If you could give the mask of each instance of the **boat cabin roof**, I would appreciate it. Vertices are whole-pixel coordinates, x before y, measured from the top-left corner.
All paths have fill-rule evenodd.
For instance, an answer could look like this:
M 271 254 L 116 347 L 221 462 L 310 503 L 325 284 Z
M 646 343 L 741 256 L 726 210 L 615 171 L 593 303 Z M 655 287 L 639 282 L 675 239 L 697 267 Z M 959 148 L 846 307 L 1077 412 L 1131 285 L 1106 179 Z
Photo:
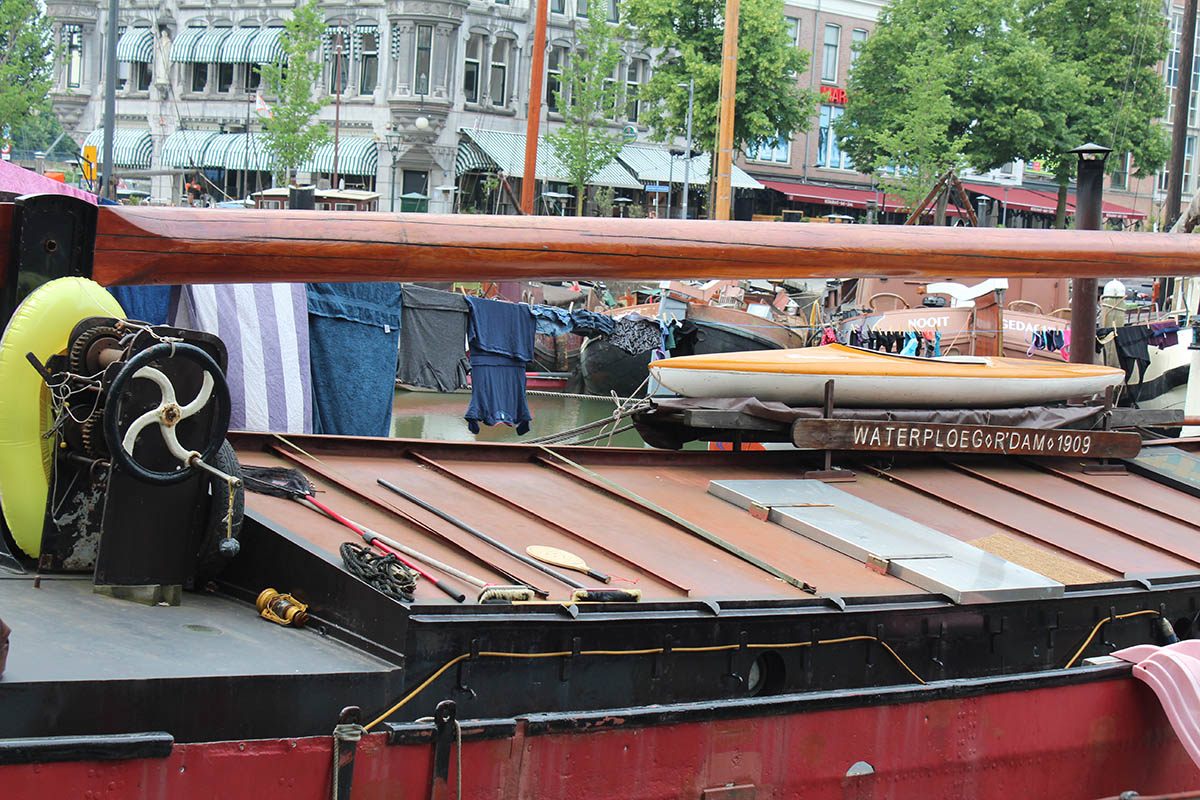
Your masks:
M 643 602 L 704 601 L 723 603 L 812 599 L 813 595 L 766 570 L 762 563 L 815 589 L 817 597 L 845 600 L 899 596 L 965 603 L 1050 597 L 1085 586 L 1167 581 L 1200 573 L 1200 484 L 1200 460 L 1187 442 L 1148 446 L 1124 474 L 1089 474 L 1081 460 L 889 454 L 887 459 L 849 459 L 838 464 L 854 472 L 851 482 L 823 483 L 802 476 L 818 466 L 818 456 L 801 451 L 721 452 L 648 450 L 308 437 L 238 434 L 233 438 L 243 464 L 299 468 L 315 483 L 321 500 L 344 516 L 491 583 L 510 584 L 491 564 L 549 592 L 549 600 L 568 601 L 572 588 L 504 554 L 381 485 L 382 478 L 523 554 L 529 545 L 549 545 L 579 555 L 590 567 L 614 577 L 608 588 L 640 589 Z M 358 537 L 342 526 L 289 500 L 247 493 L 247 509 L 258 522 L 299 538 L 340 564 L 339 546 Z M 422 579 L 415 593 L 417 605 L 454 602 Z M 591 587 L 599 583 L 578 573 L 566 573 Z M 472 586 L 448 579 L 473 598 Z

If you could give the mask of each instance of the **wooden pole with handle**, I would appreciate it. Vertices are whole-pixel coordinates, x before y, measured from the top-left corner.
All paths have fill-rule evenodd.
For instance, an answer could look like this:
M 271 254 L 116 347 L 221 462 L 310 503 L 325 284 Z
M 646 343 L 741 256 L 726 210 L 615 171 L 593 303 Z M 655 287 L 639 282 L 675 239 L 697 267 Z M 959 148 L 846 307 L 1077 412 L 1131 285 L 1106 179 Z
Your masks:
M 737 83 L 738 35 L 740 8 L 740 0 L 726 0 L 720 93 L 716 189 L 713 218 L 719 220 L 731 220 L 731 183 L 733 139 L 733 130 L 735 115 L 735 102 Z

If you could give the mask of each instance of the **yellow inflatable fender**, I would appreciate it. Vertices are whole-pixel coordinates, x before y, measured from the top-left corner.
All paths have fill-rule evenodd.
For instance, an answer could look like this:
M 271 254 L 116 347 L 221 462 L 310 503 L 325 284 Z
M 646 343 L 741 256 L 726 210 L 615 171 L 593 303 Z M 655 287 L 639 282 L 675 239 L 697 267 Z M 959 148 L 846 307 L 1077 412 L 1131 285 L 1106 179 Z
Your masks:
M 31 352 L 44 364 L 51 356 L 65 353 L 71 331 L 82 320 L 89 317 L 125 318 L 124 311 L 112 295 L 93 281 L 76 277 L 65 277 L 42 284 L 25 298 L 14 313 L 0 340 L 0 502 L 5 520 L 18 547 L 32 558 L 39 556 L 51 472 L 54 438 L 42 438 L 53 423 L 49 389 L 25 356 Z

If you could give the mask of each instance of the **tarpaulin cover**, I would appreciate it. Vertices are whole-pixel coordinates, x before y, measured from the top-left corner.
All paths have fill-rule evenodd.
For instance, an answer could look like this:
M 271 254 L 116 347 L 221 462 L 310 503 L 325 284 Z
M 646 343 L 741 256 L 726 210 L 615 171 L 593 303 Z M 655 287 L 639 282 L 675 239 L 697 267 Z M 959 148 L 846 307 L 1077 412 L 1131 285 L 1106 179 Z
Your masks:
M 820 419 L 824 411 L 818 407 L 791 407 L 779 402 L 763 401 L 753 398 L 653 398 L 650 409 L 634 416 L 637 429 L 648 443 L 656 447 L 677 449 L 687 442 L 698 438 L 697 429 L 682 425 L 681 414 L 686 411 L 703 410 L 734 412 L 787 426 L 800 419 Z M 997 409 L 890 409 L 834 408 L 832 418 L 920 423 L 936 423 L 962 425 L 985 425 L 1038 428 L 1089 428 L 1094 418 L 1104 410 L 1098 406 L 1066 407 L 1035 406 Z
M 87 192 L 6 161 L 0 161 L 0 200 L 10 200 L 18 196 L 29 194 L 61 194 L 70 195 L 94 204 L 98 203 L 96 196 Z

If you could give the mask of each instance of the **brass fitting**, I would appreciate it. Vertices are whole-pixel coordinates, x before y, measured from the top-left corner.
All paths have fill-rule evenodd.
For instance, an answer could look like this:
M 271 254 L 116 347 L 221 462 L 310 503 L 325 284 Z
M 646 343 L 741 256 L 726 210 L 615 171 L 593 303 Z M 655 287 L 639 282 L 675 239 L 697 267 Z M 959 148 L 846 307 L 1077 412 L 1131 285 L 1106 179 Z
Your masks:
M 299 627 L 304 625 L 308 616 L 307 612 L 308 606 L 289 594 L 283 594 L 272 588 L 265 588 L 257 598 L 256 604 L 261 616 L 265 619 L 280 625 Z

